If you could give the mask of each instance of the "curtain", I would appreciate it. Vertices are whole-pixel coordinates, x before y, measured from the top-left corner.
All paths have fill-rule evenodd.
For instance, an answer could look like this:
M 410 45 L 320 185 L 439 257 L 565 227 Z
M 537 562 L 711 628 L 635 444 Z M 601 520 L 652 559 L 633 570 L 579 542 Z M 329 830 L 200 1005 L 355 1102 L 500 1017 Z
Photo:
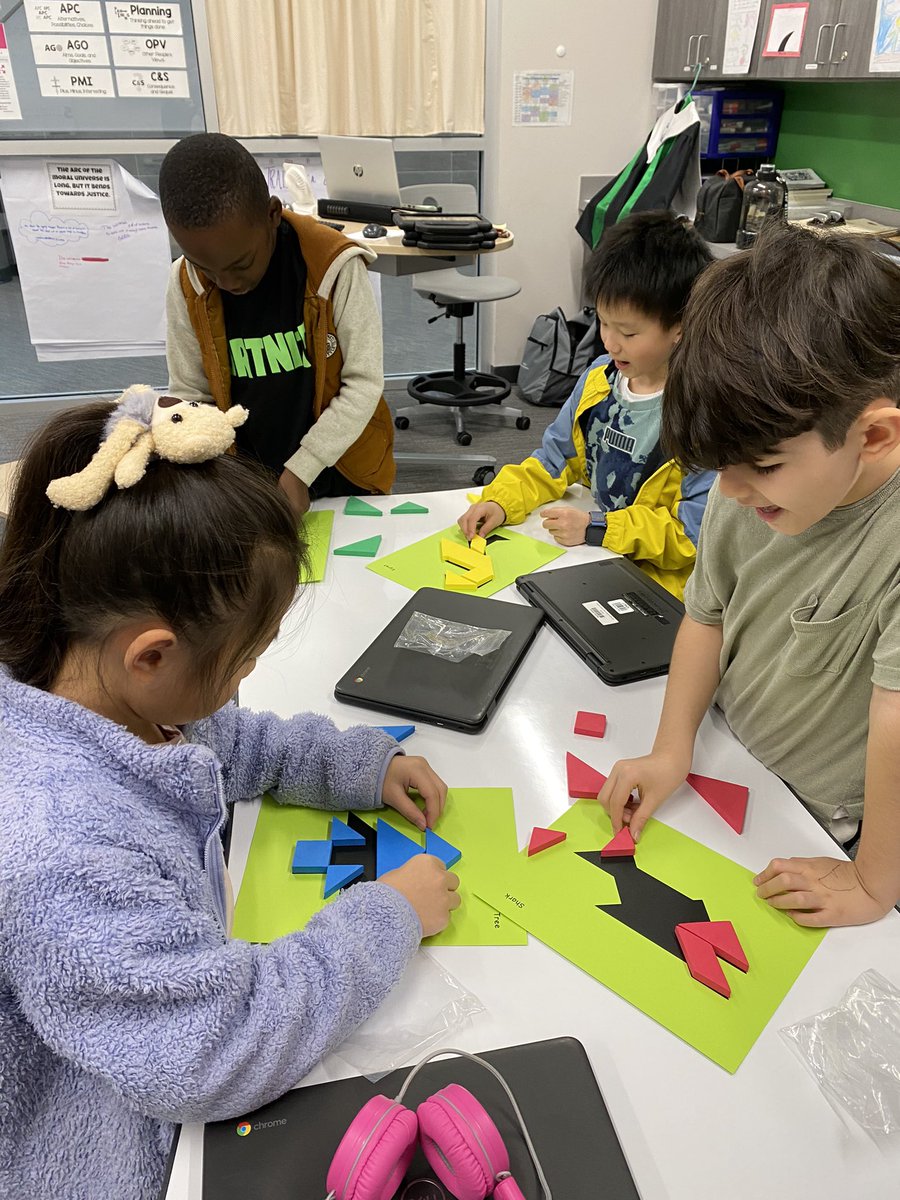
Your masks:
M 239 0 L 206 0 L 220 130 L 237 137 L 310 136 L 320 133 L 360 136 L 422 136 L 445 133 L 478 134 L 484 131 L 484 80 L 485 0 Z

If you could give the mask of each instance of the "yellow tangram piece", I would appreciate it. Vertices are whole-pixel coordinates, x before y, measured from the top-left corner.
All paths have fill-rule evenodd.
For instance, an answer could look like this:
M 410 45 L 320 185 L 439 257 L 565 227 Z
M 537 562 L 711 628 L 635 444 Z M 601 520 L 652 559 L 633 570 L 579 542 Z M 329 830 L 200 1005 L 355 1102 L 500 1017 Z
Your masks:
M 462 568 L 467 569 L 478 566 L 482 563 L 485 556 L 480 554 L 466 546 L 462 546 L 444 537 L 440 542 L 441 557 L 443 561 Z
M 477 588 L 493 580 L 494 576 L 493 568 L 489 558 L 483 556 L 481 563 L 469 569 L 466 577 L 475 584 Z
M 446 590 L 467 592 L 476 590 L 477 584 L 471 579 L 469 575 L 459 575 L 454 573 L 446 572 L 444 579 L 444 586 Z
M 477 553 L 484 555 L 487 555 L 487 543 L 485 538 L 479 535 L 475 535 L 470 542 L 470 548 Z

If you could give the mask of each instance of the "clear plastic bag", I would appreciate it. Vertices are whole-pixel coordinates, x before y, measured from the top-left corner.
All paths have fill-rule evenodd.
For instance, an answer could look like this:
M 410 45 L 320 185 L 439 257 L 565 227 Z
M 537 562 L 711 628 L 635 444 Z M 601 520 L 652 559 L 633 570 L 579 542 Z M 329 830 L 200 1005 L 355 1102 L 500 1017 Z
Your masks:
M 356 1072 L 375 1082 L 390 1071 L 418 1060 L 433 1048 L 452 1043 L 460 1030 L 467 1028 L 474 1016 L 485 1011 L 482 1001 L 466 989 L 427 952 L 420 950 L 412 960 L 406 971 L 383 1005 L 334 1051 L 333 1057 L 346 1063 Z
M 508 630 L 480 628 L 416 611 L 411 616 L 395 643 L 395 648 L 405 648 L 439 657 L 452 662 L 460 662 L 472 655 L 485 656 L 499 648 L 510 634 Z
M 900 1130 L 900 990 L 874 969 L 861 974 L 846 992 L 840 1004 L 804 1021 L 781 1030 L 781 1034 L 813 1075 L 826 1097 L 839 1114 L 846 1112 L 869 1134 L 891 1135 Z

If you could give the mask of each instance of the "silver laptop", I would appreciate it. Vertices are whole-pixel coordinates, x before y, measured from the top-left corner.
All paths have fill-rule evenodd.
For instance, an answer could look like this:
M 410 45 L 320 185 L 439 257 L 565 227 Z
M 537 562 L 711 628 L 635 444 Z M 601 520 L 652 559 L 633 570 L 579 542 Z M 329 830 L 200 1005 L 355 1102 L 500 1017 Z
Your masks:
M 392 143 L 391 139 L 346 137 L 320 135 L 318 139 L 328 196 L 334 200 L 363 202 L 397 207 L 400 203 L 399 186 Z

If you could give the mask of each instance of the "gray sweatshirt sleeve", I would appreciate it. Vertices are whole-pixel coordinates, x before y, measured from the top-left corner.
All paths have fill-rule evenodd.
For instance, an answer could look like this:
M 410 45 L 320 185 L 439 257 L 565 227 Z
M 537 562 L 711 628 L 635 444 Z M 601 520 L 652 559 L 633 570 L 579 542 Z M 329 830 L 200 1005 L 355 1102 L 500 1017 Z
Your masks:
M 340 390 L 302 440 L 299 448 L 284 465 L 303 482 L 309 486 L 326 467 L 332 466 L 361 435 L 373 414 L 384 387 L 382 330 L 380 316 L 363 257 L 357 253 L 341 267 L 334 286 L 332 297 L 336 332 L 343 360 Z
M 200 347 L 190 321 L 187 306 L 180 283 L 180 270 L 184 260 L 181 256 L 172 264 L 166 294 L 166 317 L 167 321 L 166 352 L 169 377 L 168 390 L 169 394 L 184 400 L 194 400 L 211 403 L 212 397 L 202 362 Z
M 286 720 L 268 712 L 258 713 L 231 703 L 208 718 L 185 729 L 187 739 L 207 745 L 220 761 L 226 798 L 229 802 L 249 799 L 270 790 L 278 801 L 332 810 L 379 808 L 385 770 L 390 759 L 402 751 L 394 739 L 378 728 L 356 725 L 342 732 L 325 716 L 307 712 Z

